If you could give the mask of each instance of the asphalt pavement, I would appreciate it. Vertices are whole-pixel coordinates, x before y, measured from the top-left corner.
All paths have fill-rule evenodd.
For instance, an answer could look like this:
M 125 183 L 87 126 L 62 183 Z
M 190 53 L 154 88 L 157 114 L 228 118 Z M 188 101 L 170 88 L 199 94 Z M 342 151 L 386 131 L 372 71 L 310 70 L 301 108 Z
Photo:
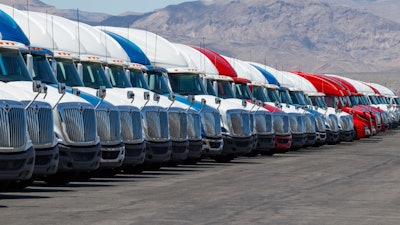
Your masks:
M 97 178 L 82 182 L 75 182 L 59 187 L 50 187 L 41 182 L 37 182 L 23 191 L 17 192 L 0 193 L 0 224 L 129 224 L 309 224 L 400 224 L 400 130 L 392 130 L 367 139 L 335 145 L 327 145 L 317 148 L 309 148 L 285 154 L 277 154 L 271 157 L 241 157 L 229 163 L 216 163 L 211 160 L 205 160 L 195 165 L 183 165 L 176 167 L 164 167 L 158 171 L 146 171 L 138 175 L 121 174 L 111 178 Z

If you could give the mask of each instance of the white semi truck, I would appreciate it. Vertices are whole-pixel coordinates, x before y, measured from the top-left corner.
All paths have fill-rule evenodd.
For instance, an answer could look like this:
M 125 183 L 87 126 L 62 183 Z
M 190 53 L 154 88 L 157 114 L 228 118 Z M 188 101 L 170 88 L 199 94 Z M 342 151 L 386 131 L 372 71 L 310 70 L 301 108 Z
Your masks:
M 49 182 L 56 181 L 68 182 L 71 175 L 77 172 L 98 169 L 101 152 L 100 154 L 100 148 L 99 139 L 96 130 L 96 121 L 94 115 L 94 109 L 88 102 L 76 96 L 63 93 L 60 94 L 57 88 L 48 86 L 46 95 L 39 96 L 35 101 L 44 101 L 51 105 L 52 113 L 46 117 L 40 119 L 46 122 L 45 118 L 54 118 L 54 123 L 46 126 L 52 126 L 53 130 L 45 126 L 38 131 L 44 133 L 49 130 L 54 132 L 51 136 L 48 135 L 49 142 L 53 142 L 54 138 L 54 133 L 57 138 L 59 151 L 58 173 L 57 175 L 50 176 L 46 177 Z M 8 50 L 8 62 L 13 64 L 12 67 L 17 73 L 12 73 L 13 76 L 5 76 L 1 79 L 16 90 L 26 90 L 30 97 L 28 99 L 24 96 L 20 96 L 20 100 L 27 102 L 36 97 L 36 94 L 31 91 L 33 82 L 27 68 L 21 55 L 20 51 L 28 52 L 26 45 L 30 44 L 28 39 L 25 44 L 14 42 L 12 51 Z M 7 17 L 11 27 L 18 27 L 18 30 L 14 30 L 13 36 L 19 35 L 24 36 L 22 31 L 11 17 Z M 33 60 L 30 54 L 27 54 L 27 60 L 28 66 L 33 66 Z

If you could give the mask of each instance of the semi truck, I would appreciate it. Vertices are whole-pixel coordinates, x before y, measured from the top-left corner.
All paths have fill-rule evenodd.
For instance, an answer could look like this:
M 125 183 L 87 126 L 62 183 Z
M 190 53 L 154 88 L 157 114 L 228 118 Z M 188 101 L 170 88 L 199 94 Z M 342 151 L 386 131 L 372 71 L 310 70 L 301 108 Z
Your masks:
M 47 94 L 40 97 L 41 101 L 44 101 L 51 105 L 51 114 L 38 121 L 46 123 L 46 118 L 53 119 L 53 124 L 47 122 L 47 127 L 43 127 L 40 131 L 44 134 L 49 130 L 55 132 L 48 135 L 46 140 L 54 141 L 54 133 L 57 138 L 58 144 L 59 154 L 53 152 L 50 154 L 56 154 L 59 158 L 57 174 L 46 176 L 47 182 L 68 182 L 73 175 L 77 172 L 98 169 L 101 152 L 100 154 L 100 148 L 99 139 L 96 130 L 96 122 L 94 116 L 94 109 L 88 102 L 76 96 L 63 93 L 59 93 L 58 88 L 47 86 Z M 13 50 L 9 51 L 8 62 L 13 62 L 13 68 L 19 73 L 14 73 L 13 76 L 5 76 L 3 81 L 16 90 L 30 90 L 34 83 L 21 55 L 21 51 L 28 52 L 26 45 L 29 45 L 29 41 L 17 24 L 11 17 L 8 17 L 9 27 L 19 28 L 13 30 L 14 37 L 19 37 L 24 36 L 20 40 L 26 43 L 16 42 L 13 45 Z M 27 53 L 27 61 L 28 67 L 33 66 L 33 60 L 31 55 Z M 31 96 L 30 99 L 36 98 L 36 93 L 32 92 L 26 92 Z M 31 101 L 28 99 L 21 99 L 21 101 Z M 52 125 L 53 129 L 48 128 Z

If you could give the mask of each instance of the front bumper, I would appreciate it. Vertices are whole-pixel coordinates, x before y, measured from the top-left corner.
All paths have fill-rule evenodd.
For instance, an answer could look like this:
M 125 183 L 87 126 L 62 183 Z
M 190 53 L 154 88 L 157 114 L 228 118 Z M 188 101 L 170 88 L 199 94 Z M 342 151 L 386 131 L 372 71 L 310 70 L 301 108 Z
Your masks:
M 307 133 L 306 147 L 307 146 L 311 146 L 315 144 L 316 144 L 317 140 L 317 138 L 320 133 L 314 132 L 316 133 Z
M 121 142 L 120 144 L 111 146 L 103 145 L 102 145 L 101 149 L 102 155 L 100 165 L 100 169 L 105 168 L 110 169 L 117 168 L 121 166 L 124 160 L 125 156 L 125 145 Z
M 170 162 L 181 162 L 187 159 L 188 154 L 189 150 L 188 148 L 189 146 L 189 141 L 177 142 L 179 141 L 172 141 L 172 152 L 170 160 Z
M 200 159 L 202 154 L 202 140 L 196 140 L 198 141 L 193 140 L 189 140 L 189 150 L 187 158 L 188 160 L 195 159 Z
M 274 134 L 268 134 L 266 135 L 258 135 L 258 140 L 256 150 L 262 153 L 264 152 L 266 153 L 271 152 L 271 149 L 273 149 L 275 145 L 275 139 Z
M 171 146 L 171 141 L 163 142 L 147 142 L 146 140 L 146 152 L 145 163 L 147 164 L 151 164 L 156 163 L 154 164 L 164 163 L 170 160 L 171 156 L 172 149 Z
M 250 153 L 252 149 L 254 138 L 253 136 L 245 137 L 246 138 L 233 137 L 225 135 L 223 135 L 224 140 L 224 144 L 221 155 L 233 155 L 237 156 L 240 155 L 244 155 Z
M 145 159 L 146 153 L 146 146 L 145 142 L 140 142 L 142 143 L 134 144 L 125 144 L 125 158 L 123 162 L 123 165 L 126 166 L 131 166 L 143 164 Z
M 7 154 L 1 153 L 0 156 L 0 180 L 7 181 L 25 180 L 30 179 L 32 175 L 34 170 L 35 158 L 35 150 L 31 147 L 24 152 L 16 153 L 11 153 Z
M 297 134 L 293 134 L 292 132 L 292 146 L 290 147 L 295 148 L 300 148 L 306 145 L 308 137 L 306 133 Z
M 339 142 L 340 140 L 340 138 L 339 131 L 335 131 L 327 130 L 327 138 L 326 140 L 327 144 L 335 144 Z
M 327 134 L 326 132 L 316 132 L 316 140 L 314 145 L 318 145 L 318 146 L 326 144 Z
M 215 138 L 203 137 L 202 142 L 202 154 L 212 157 L 212 156 L 216 156 L 221 155 L 224 144 L 223 138 L 222 137 L 218 138 Z
M 353 141 L 353 140 L 355 136 L 355 130 L 349 130 L 345 131 L 341 130 L 340 133 L 340 140 L 345 142 L 349 142 Z
M 35 149 L 35 163 L 33 175 L 38 175 L 38 176 L 55 174 L 57 172 L 59 161 L 59 150 L 58 145 L 52 146 L 54 147 L 43 149 Z
M 286 150 L 290 149 L 290 148 L 292 144 L 292 136 L 291 134 L 283 135 L 276 135 L 275 133 L 275 150 Z
M 82 147 L 74 146 L 72 147 L 59 144 L 59 155 L 60 155 L 58 168 L 58 172 L 83 172 L 92 171 L 98 169 L 100 165 L 101 157 L 101 145 L 99 144 L 92 146 L 80 146 Z

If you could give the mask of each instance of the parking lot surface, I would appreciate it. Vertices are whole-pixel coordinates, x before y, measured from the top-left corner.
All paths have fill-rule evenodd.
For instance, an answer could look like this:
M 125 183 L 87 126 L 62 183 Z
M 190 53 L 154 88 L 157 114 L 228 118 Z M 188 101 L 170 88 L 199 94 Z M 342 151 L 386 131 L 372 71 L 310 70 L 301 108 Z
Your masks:
M 138 175 L 121 174 L 111 178 L 97 178 L 82 182 L 74 182 L 62 187 L 49 187 L 40 181 L 20 192 L 0 193 L 0 224 L 336 224 L 400 224 L 400 130 L 394 130 L 367 139 L 336 145 L 327 145 L 317 148 L 309 148 L 285 154 L 277 154 L 271 157 L 241 157 L 229 163 L 216 163 L 211 160 L 204 160 L 196 165 L 183 165 L 176 167 L 164 167 L 158 171 L 146 171 Z

